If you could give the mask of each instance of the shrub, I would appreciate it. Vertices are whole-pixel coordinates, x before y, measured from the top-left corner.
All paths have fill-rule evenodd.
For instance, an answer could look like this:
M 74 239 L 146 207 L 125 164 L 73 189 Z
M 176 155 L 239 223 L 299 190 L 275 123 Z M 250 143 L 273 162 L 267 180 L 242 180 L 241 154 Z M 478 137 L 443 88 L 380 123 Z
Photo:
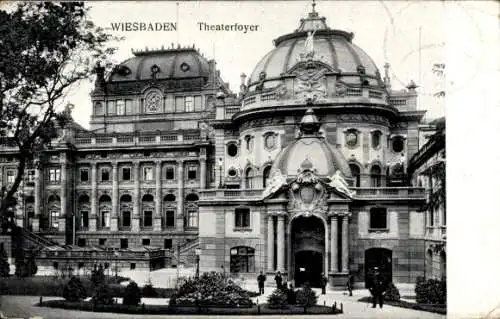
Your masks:
M 84 299 L 87 297 L 87 293 L 86 289 L 78 277 L 72 277 L 69 281 L 65 286 L 63 290 L 63 296 L 66 300 L 71 301 L 79 301 Z
M 97 265 L 94 265 L 91 276 L 91 281 L 94 287 L 98 286 L 103 283 L 105 279 L 104 270 L 104 269 L 101 263 L 98 268 Z
M 297 291 L 296 296 L 296 301 L 297 305 L 299 305 L 305 308 L 307 308 L 316 305 L 318 297 L 314 291 L 308 286 L 305 286 L 305 287 Z
M 4 248 L 3 243 L 0 247 L 0 277 L 8 277 L 10 272 L 10 266 L 8 262 L 7 254 Z
M 158 297 L 158 294 L 156 290 L 153 286 L 151 282 L 149 280 L 148 283 L 143 287 L 142 291 L 142 295 L 145 297 Z
M 106 284 L 100 284 L 94 291 L 93 298 L 92 296 L 92 301 L 96 304 L 105 305 L 109 305 L 114 303 L 114 299 L 110 289 L 108 285 Z
M 393 282 L 390 282 L 385 292 L 384 299 L 387 301 L 399 301 L 400 299 L 400 294 L 398 289 L 394 284 Z
M 140 303 L 141 299 L 141 291 L 137 284 L 136 283 L 132 281 L 126 287 L 123 299 L 123 304 L 126 305 L 132 305 L 136 306 Z
M 442 280 L 430 279 L 426 280 L 420 276 L 417 280 L 415 289 L 416 295 L 416 299 L 417 303 L 426 304 L 447 304 L 446 295 L 447 291 L 446 286 L 446 280 Z
M 268 307 L 272 309 L 281 309 L 286 308 L 288 304 L 287 299 L 287 295 L 280 289 L 275 289 L 272 294 L 268 296 L 267 303 L 268 301 Z

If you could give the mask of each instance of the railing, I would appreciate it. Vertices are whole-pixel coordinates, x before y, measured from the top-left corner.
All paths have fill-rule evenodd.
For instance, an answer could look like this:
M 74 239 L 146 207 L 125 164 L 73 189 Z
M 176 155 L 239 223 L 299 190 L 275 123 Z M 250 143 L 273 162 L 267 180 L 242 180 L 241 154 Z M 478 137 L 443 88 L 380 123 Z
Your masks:
M 118 135 L 114 138 L 109 136 L 83 137 L 75 137 L 75 144 L 79 146 L 96 145 L 107 145 L 111 144 L 128 145 L 134 145 L 137 141 L 137 143 L 148 144 L 166 144 L 185 141 L 190 142 L 201 140 L 200 133 L 190 133 L 177 134 L 147 135 Z
M 362 89 L 354 88 L 347 88 L 345 92 L 345 95 L 349 97 L 356 96 L 362 96 Z
M 383 96 L 382 92 L 374 91 L 370 90 L 369 93 L 369 98 L 382 99 L 383 97 Z
M 86 259 L 96 259 L 111 260 L 134 259 L 138 260 L 164 258 L 165 256 L 165 251 L 161 249 L 146 251 L 109 250 L 89 250 L 93 248 L 81 248 L 75 247 L 75 249 L 69 248 L 65 249 L 51 250 L 46 249 L 41 251 L 38 258 L 56 259 L 61 258 Z
M 393 187 L 363 188 L 360 187 L 356 188 L 351 188 L 356 192 L 355 197 L 381 197 L 404 198 L 425 198 L 425 188 L 405 187 Z
M 41 247 L 52 246 L 59 245 L 56 243 L 49 239 L 43 237 L 31 232 L 24 228 L 20 228 L 21 230 L 21 234 L 24 238 Z
M 225 110 L 225 116 L 226 118 L 230 118 L 236 113 L 240 111 L 240 108 L 238 107 L 226 107 Z
M 262 195 L 263 189 L 230 189 L 232 190 L 224 189 L 217 189 L 213 190 L 200 190 L 200 199 L 226 198 L 230 199 L 245 198 L 260 198 Z
M 405 99 L 390 99 L 389 101 L 390 105 L 395 106 L 405 106 L 407 104 L 407 100 Z

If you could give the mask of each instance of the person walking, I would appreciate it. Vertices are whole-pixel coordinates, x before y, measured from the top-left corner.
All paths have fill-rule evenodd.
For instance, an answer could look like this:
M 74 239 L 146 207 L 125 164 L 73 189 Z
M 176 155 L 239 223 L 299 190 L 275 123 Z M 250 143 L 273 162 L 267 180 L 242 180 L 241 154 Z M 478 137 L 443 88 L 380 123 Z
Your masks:
M 257 278 L 259 290 L 259 294 L 261 295 L 264 294 L 264 283 L 266 280 L 266 276 L 262 273 L 264 272 L 260 271 L 260 275 Z
M 349 294 L 347 295 L 352 296 L 353 296 L 352 292 L 353 286 L 353 279 L 354 279 L 352 275 L 352 274 L 349 273 L 348 278 L 346 284 L 346 289 L 347 289 Z
M 383 306 L 383 301 L 385 292 L 387 288 L 387 283 L 386 283 L 384 278 L 380 273 L 376 267 L 374 270 L 373 280 L 371 285 L 369 289 L 372 295 L 372 301 L 373 303 L 372 308 L 376 308 L 377 302 L 379 305 L 381 309 Z
M 325 295 L 326 293 L 326 287 L 328 280 L 326 276 L 325 276 L 323 272 L 321 275 L 321 279 L 320 284 L 321 284 L 322 294 Z
M 280 271 L 278 271 L 274 279 L 275 279 L 276 285 L 278 287 L 276 288 L 281 290 L 282 286 L 283 279 L 282 278 Z

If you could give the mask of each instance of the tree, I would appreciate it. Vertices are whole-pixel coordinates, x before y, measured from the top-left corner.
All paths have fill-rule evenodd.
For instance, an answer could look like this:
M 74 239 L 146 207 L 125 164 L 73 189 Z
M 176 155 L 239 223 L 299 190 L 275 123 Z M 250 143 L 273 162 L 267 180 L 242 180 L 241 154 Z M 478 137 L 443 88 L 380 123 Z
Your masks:
M 132 281 L 127 286 L 124 293 L 123 302 L 124 305 L 131 305 L 136 306 L 140 303 L 142 295 L 141 296 L 141 291 L 137 284 L 138 283 L 136 283 Z
M 87 293 L 86 289 L 78 277 L 71 277 L 67 285 L 64 287 L 63 292 L 63 296 L 66 300 L 71 301 L 79 301 L 84 299 L 87 297 Z
M 106 60 L 116 49 L 107 47 L 108 43 L 116 38 L 104 32 L 102 28 L 95 26 L 88 18 L 88 11 L 83 2 L 19 2 L 10 10 L 0 10 L 0 42 L 2 46 L 0 53 L 0 138 L 6 143 L 17 148 L 17 152 L 14 156 L 18 163 L 15 181 L 1 193 L 0 220 L 5 224 L 8 208 L 13 206 L 15 195 L 23 178 L 23 174 L 26 168 L 32 165 L 40 152 L 50 147 L 51 140 L 58 136 L 58 129 L 63 128 L 71 118 L 68 110 L 60 111 L 60 104 L 71 88 L 92 74 L 95 61 Z
M 10 266 L 8 262 L 8 258 L 3 243 L 0 246 L 0 277 L 8 277 L 10 272 Z

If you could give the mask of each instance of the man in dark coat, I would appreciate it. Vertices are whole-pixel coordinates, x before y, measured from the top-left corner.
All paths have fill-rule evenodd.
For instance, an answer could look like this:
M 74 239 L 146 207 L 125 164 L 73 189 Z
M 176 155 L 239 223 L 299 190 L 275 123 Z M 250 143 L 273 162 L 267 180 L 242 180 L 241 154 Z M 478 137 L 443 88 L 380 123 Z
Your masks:
M 325 276 L 323 272 L 321 275 L 321 280 L 320 282 L 323 296 L 325 293 L 326 295 L 326 286 L 328 282 L 328 280 L 326 276 Z
M 296 294 L 294 288 L 292 284 L 290 284 L 288 289 L 287 292 L 287 301 L 289 305 L 295 305 L 296 303 Z
M 385 280 L 378 270 L 378 268 L 375 268 L 372 282 L 369 288 L 370 291 L 372 295 L 372 299 L 373 303 L 372 308 L 376 308 L 377 301 L 381 309 L 383 306 L 383 301 L 385 292 L 387 288 L 387 284 Z
M 277 289 L 281 289 L 282 287 L 282 282 L 283 280 L 280 272 L 278 271 L 274 279 L 275 279 L 276 284 L 277 288 Z
M 259 294 L 261 295 L 264 294 L 264 283 L 266 280 L 266 276 L 262 273 L 264 272 L 260 271 L 260 275 L 257 278 L 259 290 Z

